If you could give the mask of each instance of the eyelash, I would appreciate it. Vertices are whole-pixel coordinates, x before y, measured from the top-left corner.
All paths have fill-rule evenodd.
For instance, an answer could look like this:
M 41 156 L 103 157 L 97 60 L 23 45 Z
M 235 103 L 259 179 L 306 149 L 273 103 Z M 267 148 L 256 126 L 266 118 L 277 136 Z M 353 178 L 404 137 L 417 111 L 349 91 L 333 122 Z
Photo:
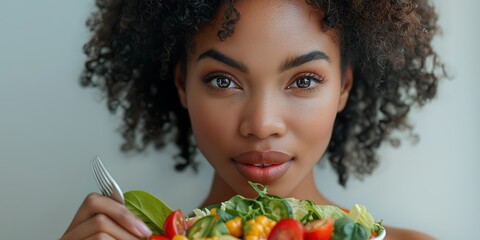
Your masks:
M 200 79 L 206 84 L 209 89 L 219 91 L 224 91 L 229 89 L 233 89 L 230 87 L 222 88 L 217 85 L 214 83 L 212 82 L 216 79 L 226 79 L 230 81 L 230 85 L 233 84 L 237 87 L 233 87 L 235 88 L 240 88 L 238 84 L 233 80 L 234 78 L 233 76 L 227 73 L 221 72 L 216 72 L 208 74 Z
M 324 76 L 319 75 L 314 73 L 303 73 L 299 74 L 294 77 L 292 82 L 288 85 L 287 89 L 289 89 L 297 91 L 303 91 L 308 93 L 316 91 L 320 86 L 320 84 L 324 83 L 326 81 Z M 309 86 L 304 88 L 300 87 L 292 87 L 293 84 L 298 84 L 299 79 L 300 80 L 304 78 L 305 78 L 309 80 L 310 81 L 310 85 Z M 312 87 L 310 86 L 313 81 L 314 86 Z

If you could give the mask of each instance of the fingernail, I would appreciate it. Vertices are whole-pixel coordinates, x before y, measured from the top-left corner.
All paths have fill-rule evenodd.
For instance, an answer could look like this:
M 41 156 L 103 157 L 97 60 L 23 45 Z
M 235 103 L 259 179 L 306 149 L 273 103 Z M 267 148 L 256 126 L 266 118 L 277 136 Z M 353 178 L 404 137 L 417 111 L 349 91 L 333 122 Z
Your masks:
M 136 229 L 144 236 L 142 237 L 147 237 L 151 236 L 152 232 L 151 231 L 145 224 L 144 222 L 139 219 L 137 219 L 136 222 Z

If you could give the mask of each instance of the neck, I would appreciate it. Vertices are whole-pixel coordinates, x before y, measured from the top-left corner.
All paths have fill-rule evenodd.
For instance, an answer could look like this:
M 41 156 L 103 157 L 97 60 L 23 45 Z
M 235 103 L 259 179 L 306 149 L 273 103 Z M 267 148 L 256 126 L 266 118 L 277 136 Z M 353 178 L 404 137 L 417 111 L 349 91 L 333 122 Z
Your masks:
M 298 185 L 288 196 L 293 197 L 299 199 L 307 199 L 312 201 L 320 205 L 335 205 L 335 204 L 324 196 L 323 195 L 319 190 L 316 185 L 313 172 L 312 170 Z
M 210 205 L 219 203 L 227 200 L 237 194 L 217 173 L 216 171 L 215 171 L 209 194 L 201 205 L 200 208 L 209 206 Z

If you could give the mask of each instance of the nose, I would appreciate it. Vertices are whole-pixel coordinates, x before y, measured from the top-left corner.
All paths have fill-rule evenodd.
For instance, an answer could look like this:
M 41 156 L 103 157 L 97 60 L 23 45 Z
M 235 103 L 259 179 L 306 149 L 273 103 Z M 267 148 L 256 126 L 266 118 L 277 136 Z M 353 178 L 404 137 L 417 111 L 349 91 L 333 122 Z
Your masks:
M 277 136 L 275 137 L 283 136 L 286 132 L 286 125 L 283 117 L 285 109 L 282 109 L 281 101 L 271 97 L 262 96 L 258 97 L 250 97 L 244 106 L 239 128 L 240 134 L 246 137 L 254 137 L 260 139 L 265 139 L 272 136 Z

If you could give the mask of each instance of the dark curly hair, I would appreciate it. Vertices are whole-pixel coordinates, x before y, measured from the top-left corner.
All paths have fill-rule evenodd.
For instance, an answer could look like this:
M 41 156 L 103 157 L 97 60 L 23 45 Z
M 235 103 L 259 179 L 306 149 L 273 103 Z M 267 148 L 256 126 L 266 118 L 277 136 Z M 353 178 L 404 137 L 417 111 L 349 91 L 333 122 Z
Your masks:
M 330 163 L 338 174 L 340 183 L 344 186 L 350 174 L 360 177 L 371 173 L 378 162 L 375 152 L 383 141 L 397 143 L 391 135 L 392 130 L 412 130 L 406 118 L 412 106 L 422 105 L 435 96 L 438 80 L 446 75 L 443 66 L 431 44 L 432 37 L 439 32 L 436 13 L 428 0 L 393 0 L 377 1 L 357 0 L 343 1 L 320 0 L 305 0 L 324 15 L 322 22 L 324 28 L 338 29 L 343 67 L 349 64 L 354 67 L 355 82 L 346 107 L 338 116 L 335 122 L 332 138 L 327 150 Z M 106 93 L 108 109 L 113 112 L 120 108 L 123 112 L 123 125 L 122 132 L 125 142 L 121 148 L 125 151 L 135 149 L 140 151 L 150 144 L 161 149 L 166 143 L 168 138 L 173 138 L 180 151 L 176 170 L 182 170 L 188 166 L 196 167 L 194 159 L 195 147 L 188 113 L 181 105 L 178 98 L 173 79 L 173 65 L 184 62 L 193 36 L 201 26 L 213 20 L 221 5 L 225 5 L 223 26 L 218 32 L 218 38 L 223 41 L 232 34 L 241 14 L 235 7 L 236 0 L 215 1 L 211 0 L 190 0 L 180 1 L 158 0 L 96 0 L 97 9 L 86 22 L 93 35 L 83 49 L 88 58 L 81 78 L 81 85 L 97 87 Z

